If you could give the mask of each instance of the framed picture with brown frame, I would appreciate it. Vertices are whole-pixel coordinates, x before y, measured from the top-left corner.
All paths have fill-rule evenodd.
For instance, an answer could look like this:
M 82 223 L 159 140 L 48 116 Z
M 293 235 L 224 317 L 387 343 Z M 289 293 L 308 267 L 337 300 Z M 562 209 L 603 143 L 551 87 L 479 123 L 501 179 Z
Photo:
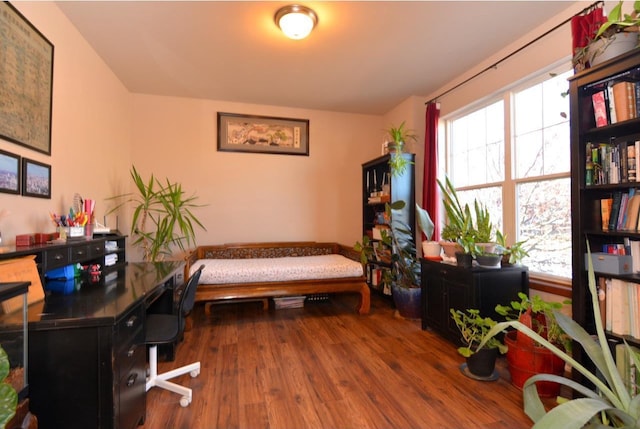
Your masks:
M 50 41 L 36 28 L 10 3 L 3 1 L 0 5 L 0 56 L 3 63 L 3 70 L 0 74 L 0 107 L 0 137 L 6 140 L 49 155 L 51 154 L 51 132 L 54 47 Z
M 298 155 L 309 156 L 309 120 L 240 114 L 218 112 L 217 117 L 218 138 L 217 145 L 218 151 Z
M 0 192 L 12 194 L 20 194 L 21 176 L 21 157 L 6 151 L 0 150 Z
M 33 197 L 51 199 L 51 167 L 50 165 L 26 158 L 22 158 L 22 195 Z

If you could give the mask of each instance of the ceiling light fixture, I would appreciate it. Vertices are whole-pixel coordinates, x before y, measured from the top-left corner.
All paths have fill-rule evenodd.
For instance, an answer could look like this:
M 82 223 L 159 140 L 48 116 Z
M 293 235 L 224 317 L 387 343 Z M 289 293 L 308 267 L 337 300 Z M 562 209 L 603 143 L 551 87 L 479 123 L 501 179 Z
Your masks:
M 275 13 L 275 22 L 287 37 L 296 40 L 303 39 L 309 35 L 317 23 L 318 19 L 316 13 L 311 9 L 305 6 L 299 5 L 289 5 L 281 8 Z

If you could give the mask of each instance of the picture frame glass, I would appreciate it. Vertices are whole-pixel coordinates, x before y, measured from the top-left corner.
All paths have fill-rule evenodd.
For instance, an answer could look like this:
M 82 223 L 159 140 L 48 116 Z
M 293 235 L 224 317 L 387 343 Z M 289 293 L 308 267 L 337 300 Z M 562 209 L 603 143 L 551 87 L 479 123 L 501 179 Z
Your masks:
M 21 176 L 21 167 L 20 156 L 4 151 L 0 150 L 0 192 L 12 194 L 20 194 Z
M 25 158 L 23 158 L 23 163 L 22 168 L 23 172 L 22 189 L 22 195 L 40 198 L 51 198 L 51 166 L 43 163 Z
M 286 118 L 218 112 L 217 118 L 218 132 L 218 151 L 224 151 L 298 155 L 309 156 L 309 120 L 303 119 Z

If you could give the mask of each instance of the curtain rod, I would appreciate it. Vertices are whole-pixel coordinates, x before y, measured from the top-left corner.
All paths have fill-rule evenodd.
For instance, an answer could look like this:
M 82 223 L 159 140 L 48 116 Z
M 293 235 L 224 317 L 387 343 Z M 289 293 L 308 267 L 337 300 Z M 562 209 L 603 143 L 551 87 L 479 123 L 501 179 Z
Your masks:
M 451 92 L 492 69 L 496 69 L 498 65 L 535 43 L 554 31 L 571 21 L 571 19 L 575 17 L 591 10 L 599 5 L 604 5 L 604 0 L 599 0 L 568 18 L 562 22 L 514 51 L 472 76 L 434 97 L 425 103 L 425 106 L 432 102 L 437 101 L 437 99 Z

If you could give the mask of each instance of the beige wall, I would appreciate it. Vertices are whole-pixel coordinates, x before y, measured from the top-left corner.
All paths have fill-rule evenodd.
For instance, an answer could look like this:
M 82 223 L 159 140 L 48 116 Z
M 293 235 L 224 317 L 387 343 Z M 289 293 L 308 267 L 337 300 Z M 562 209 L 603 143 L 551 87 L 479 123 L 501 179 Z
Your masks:
M 208 206 L 197 210 L 197 214 L 207 229 L 198 233 L 198 244 L 238 242 L 302 240 L 335 241 L 351 245 L 361 237 L 361 163 L 379 155 L 380 117 L 216 101 L 139 95 L 134 95 L 132 160 L 144 178 L 152 174 L 181 182 L 186 190 L 197 193 L 200 202 Z M 218 111 L 237 113 L 310 119 L 309 156 L 217 152 L 216 116 Z
M 384 127 L 404 121 L 419 135 L 416 178 L 417 201 L 421 202 L 424 126 L 424 102 L 481 69 L 550 28 L 585 5 L 579 3 L 565 14 L 540 27 L 466 74 L 455 79 L 428 97 L 412 96 L 382 117 L 346 114 L 271 106 L 236 104 L 224 101 L 187 99 L 130 94 L 52 2 L 14 2 L 15 6 L 55 45 L 52 153 L 50 157 L 0 139 L 0 149 L 51 164 L 53 173 L 51 200 L 0 194 L 0 210 L 9 208 L 10 214 L 0 219 L 0 227 L 5 243 L 12 243 L 16 234 L 53 231 L 48 215 L 49 211 L 67 211 L 76 192 L 98 201 L 97 214 L 100 221 L 107 208 L 107 198 L 130 188 L 129 168 L 134 164 L 145 177 L 151 173 L 181 182 L 187 191 L 195 191 L 206 208 L 197 211 L 208 231 L 199 233 L 198 241 L 202 244 L 236 241 L 298 240 L 328 240 L 351 244 L 361 236 L 360 171 L 362 163 L 379 155 Z M 310 119 L 310 157 L 216 152 L 216 115 L 218 111 Z M 501 74 L 491 72 L 441 99 L 443 116 L 468 103 L 567 55 L 570 45 L 569 30 L 567 25 L 500 67 Z M 120 231 L 128 231 L 130 213 L 123 212 L 117 217 Z M 115 215 L 108 219 L 109 226 L 115 226 Z
M 380 155 L 383 125 L 380 117 L 265 106 L 237 104 L 221 101 L 159 97 L 130 94 L 52 2 L 18 2 L 14 5 L 55 45 L 52 154 L 48 156 L 8 142 L 0 140 L 1 149 L 52 165 L 52 200 L 0 194 L 0 209 L 9 210 L 10 214 L 0 219 L 0 228 L 6 245 L 14 243 L 16 234 L 54 231 L 48 212 L 68 212 L 75 193 L 97 200 L 97 217 L 102 223 L 104 214 L 113 204 L 106 198 L 131 191 L 129 168 L 134 164 L 145 178 L 152 174 L 180 182 L 188 192 L 196 192 L 205 207 L 196 212 L 208 230 L 198 232 L 198 243 L 203 244 L 250 241 L 303 240 L 324 240 L 352 244 L 361 237 L 361 163 Z M 310 157 L 216 152 L 216 111 L 310 119 Z M 130 213 L 123 211 L 117 215 L 119 230 L 128 233 Z M 110 227 L 116 226 L 116 214 L 106 219 Z M 137 260 L 140 256 L 130 250 L 130 260 Z
M 52 165 L 52 196 L 51 200 L 4 194 L 0 194 L 0 210 L 8 210 L 9 214 L 0 218 L 0 228 L 4 243 L 14 243 L 16 234 L 53 231 L 54 227 L 49 218 L 49 212 L 67 212 L 72 204 L 74 194 L 79 193 L 85 198 L 94 198 L 98 200 L 97 213 L 104 211 L 103 198 L 110 193 L 110 183 L 117 177 L 124 176 L 130 163 L 131 105 L 132 97 L 59 10 L 53 2 L 11 2 L 52 42 L 54 48 L 53 120 L 52 127 L 52 152 L 49 156 L 0 139 L 0 148 L 15 154 Z

